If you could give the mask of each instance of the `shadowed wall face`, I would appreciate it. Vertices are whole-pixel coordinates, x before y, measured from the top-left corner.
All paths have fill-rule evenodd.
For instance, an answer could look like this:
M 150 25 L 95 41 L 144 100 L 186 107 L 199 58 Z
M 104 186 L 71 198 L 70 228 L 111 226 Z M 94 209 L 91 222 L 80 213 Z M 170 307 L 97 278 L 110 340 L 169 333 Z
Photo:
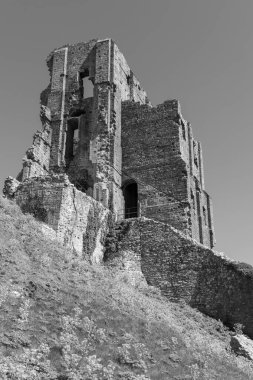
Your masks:
M 125 203 L 125 218 L 133 218 L 138 217 L 138 187 L 136 182 L 133 182 L 128 184 L 123 188 L 124 201 Z

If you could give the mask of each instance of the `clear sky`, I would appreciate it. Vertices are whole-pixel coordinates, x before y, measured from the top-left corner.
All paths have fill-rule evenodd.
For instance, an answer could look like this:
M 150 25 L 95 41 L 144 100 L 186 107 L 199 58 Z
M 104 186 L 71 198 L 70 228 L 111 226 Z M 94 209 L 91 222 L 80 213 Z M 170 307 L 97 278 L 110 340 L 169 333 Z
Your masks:
M 8 175 L 16 176 L 21 167 L 22 158 L 27 148 L 31 145 L 33 132 L 41 128 L 39 117 L 39 94 L 48 85 L 49 77 L 45 60 L 50 51 L 64 44 L 108 37 L 114 39 L 154 104 L 162 103 L 166 99 L 179 98 L 184 118 L 191 122 L 195 138 L 201 141 L 203 150 L 206 188 L 213 200 L 215 229 L 217 242 L 216 249 L 235 259 L 253 264 L 252 242 L 253 230 L 253 201 L 252 197 L 253 179 L 252 171 L 253 155 L 252 143 L 253 131 L 253 75 L 253 0 L 0 0 L 0 187 Z

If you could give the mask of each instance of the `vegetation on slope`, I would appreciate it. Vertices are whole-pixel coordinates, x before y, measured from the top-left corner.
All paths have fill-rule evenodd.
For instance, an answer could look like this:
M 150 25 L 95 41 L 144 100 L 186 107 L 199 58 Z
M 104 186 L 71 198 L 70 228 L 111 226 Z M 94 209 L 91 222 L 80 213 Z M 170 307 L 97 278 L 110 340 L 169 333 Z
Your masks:
M 250 361 L 234 355 L 230 349 L 230 332 L 219 322 L 207 317 L 185 305 L 171 303 L 159 295 L 158 291 L 141 283 L 134 287 L 130 285 L 127 275 L 122 275 L 112 266 L 91 266 L 84 257 L 79 257 L 42 234 L 40 225 L 31 216 L 22 214 L 16 204 L 0 198 L 0 339 L 0 379 L 25 379 L 92 380 L 119 379 L 123 380 L 208 379 L 253 379 L 253 367 Z

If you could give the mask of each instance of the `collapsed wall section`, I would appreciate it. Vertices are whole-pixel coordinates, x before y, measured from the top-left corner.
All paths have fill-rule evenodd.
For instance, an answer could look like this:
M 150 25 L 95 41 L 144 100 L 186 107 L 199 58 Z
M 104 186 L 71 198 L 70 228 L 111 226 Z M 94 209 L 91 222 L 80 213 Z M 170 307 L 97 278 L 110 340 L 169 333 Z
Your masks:
M 244 332 L 253 339 L 253 269 L 250 265 L 233 261 L 201 245 L 170 226 L 150 219 L 141 218 L 130 221 L 124 221 L 124 234 L 120 236 L 120 240 L 118 244 L 118 254 L 128 252 L 128 262 L 130 259 L 129 255 L 132 254 L 133 264 L 137 261 L 137 255 L 141 263 L 141 270 L 148 284 L 160 288 L 163 295 L 173 301 L 185 300 L 189 305 L 214 318 L 222 320 L 226 325 L 233 326 L 236 322 L 245 325 Z
M 24 212 L 28 212 L 34 215 L 35 218 L 45 223 L 55 231 L 57 239 L 64 245 L 73 249 L 81 256 L 85 256 L 91 259 L 92 262 L 99 262 L 103 259 L 104 245 L 104 240 L 107 233 L 111 215 L 110 211 L 99 202 L 79 191 L 70 183 L 66 175 L 56 175 L 48 177 L 39 177 L 24 181 L 18 187 L 15 193 L 14 199 Z

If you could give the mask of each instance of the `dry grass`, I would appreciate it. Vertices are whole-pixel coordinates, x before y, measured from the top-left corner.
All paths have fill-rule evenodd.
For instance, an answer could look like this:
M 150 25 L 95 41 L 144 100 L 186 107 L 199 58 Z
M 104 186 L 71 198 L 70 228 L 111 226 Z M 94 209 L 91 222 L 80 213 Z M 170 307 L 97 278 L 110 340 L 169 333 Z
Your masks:
M 82 379 L 95 379 L 97 374 L 97 379 L 182 379 L 253 379 L 253 365 L 247 360 L 230 353 L 230 332 L 222 324 L 183 304 L 170 303 L 152 288 L 140 286 L 132 287 L 126 277 L 121 281 L 115 272 L 115 268 L 99 266 L 91 266 L 85 258 L 78 257 L 55 242 L 47 239 L 41 232 L 40 226 L 30 215 L 23 215 L 17 206 L 11 202 L 0 198 L 0 255 L 1 259 L 0 276 L 0 301 L 1 305 L 0 318 L 0 348 L 2 355 L 2 362 L 19 358 L 29 349 L 41 347 L 42 342 L 50 347 L 49 364 L 56 374 L 43 377 L 40 371 L 38 379 L 65 379 L 75 379 L 66 368 L 66 338 L 73 339 L 70 344 L 71 354 L 78 354 L 80 358 L 75 368 L 85 364 L 88 356 L 96 355 L 103 367 L 108 369 L 107 375 L 98 370 L 90 375 L 82 375 Z M 64 326 L 64 318 L 71 318 L 71 335 Z M 79 344 L 89 340 L 90 347 L 82 354 Z M 80 311 L 80 322 L 74 322 L 76 317 L 74 310 L 77 306 Z M 92 334 L 88 329 L 87 321 L 93 325 Z M 113 376 L 108 371 L 111 364 L 113 368 Z M 74 337 L 79 343 L 74 345 Z

